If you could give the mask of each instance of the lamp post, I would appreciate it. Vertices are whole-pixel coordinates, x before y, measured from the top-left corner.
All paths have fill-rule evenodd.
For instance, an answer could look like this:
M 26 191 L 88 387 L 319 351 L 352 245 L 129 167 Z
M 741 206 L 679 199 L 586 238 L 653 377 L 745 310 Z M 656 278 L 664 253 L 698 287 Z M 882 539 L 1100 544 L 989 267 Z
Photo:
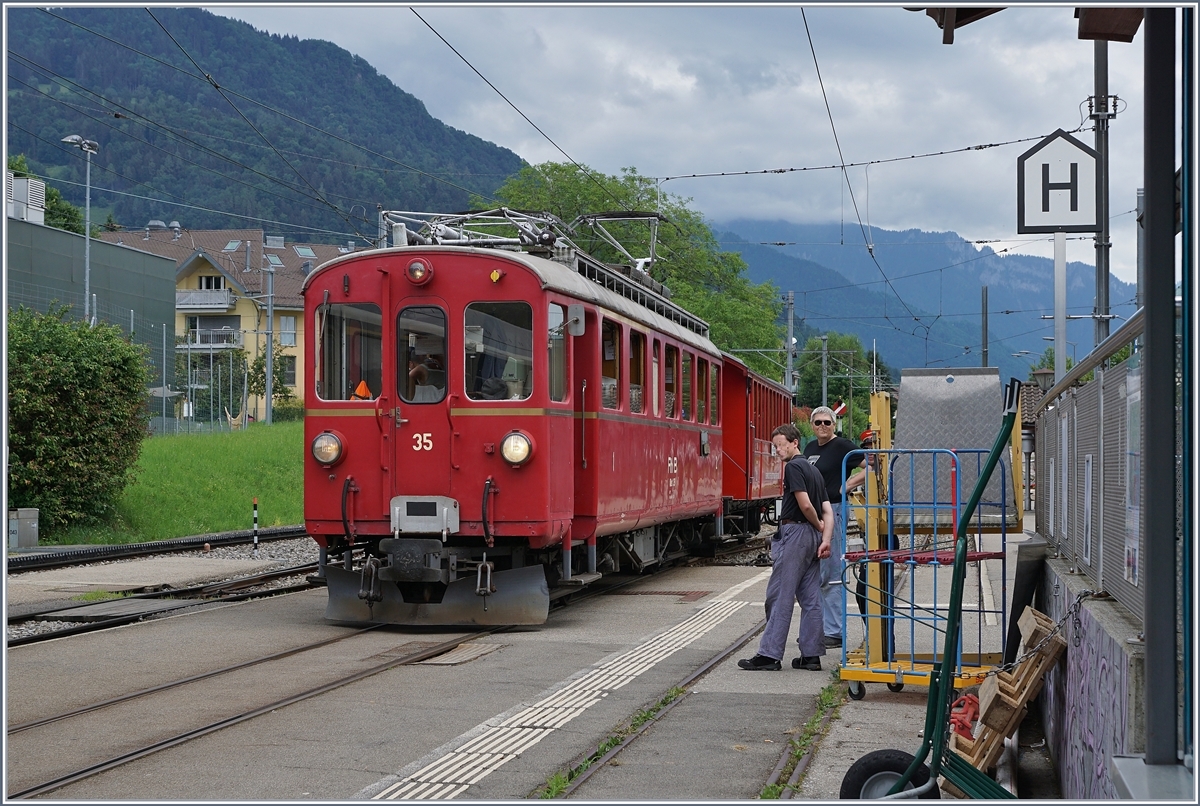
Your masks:
M 1048 368 L 1043 368 L 1033 371 L 1034 380 L 1043 393 L 1047 392 L 1055 384 L 1055 370 Z
M 90 321 L 95 312 L 90 310 L 90 167 L 92 154 L 98 153 L 98 143 L 83 138 L 79 135 L 73 134 L 62 139 L 63 142 L 80 149 L 86 154 L 85 210 L 85 283 L 84 316 L 85 321 Z

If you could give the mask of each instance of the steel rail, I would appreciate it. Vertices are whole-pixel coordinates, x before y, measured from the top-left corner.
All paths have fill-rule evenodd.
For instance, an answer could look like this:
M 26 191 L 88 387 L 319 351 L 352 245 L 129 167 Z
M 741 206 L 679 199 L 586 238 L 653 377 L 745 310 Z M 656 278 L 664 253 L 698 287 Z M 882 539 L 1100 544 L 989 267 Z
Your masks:
M 212 546 L 228 546 L 252 543 L 254 530 L 237 530 L 203 535 L 198 535 L 143 543 L 81 547 L 7 557 L 7 569 L 9 573 L 70 566 L 92 561 L 114 559 L 200 549 L 207 543 Z M 259 530 L 259 542 L 265 542 L 303 537 L 307 535 L 305 527 L 301 525 L 270 527 Z
M 460 637 L 380 664 L 311 689 L 171 737 L 10 794 L 11 799 L 27 798 L 48 792 L 138 759 L 302 701 L 359 681 L 399 666 L 414 664 L 449 651 L 464 643 L 464 639 Z M 511 629 L 511 627 L 498 627 L 474 633 L 468 640 L 474 640 Z
M 93 632 L 137 622 L 167 612 L 175 612 L 181 608 L 165 606 L 163 609 L 113 617 L 98 621 L 77 624 L 72 627 L 6 640 L 9 648 Z M 131 596 L 125 598 L 155 598 L 173 602 L 194 599 L 192 606 L 242 601 L 254 598 L 266 598 L 308 590 L 318 586 L 307 581 L 303 583 L 283 587 L 241 592 L 223 596 L 207 597 L 178 596 L 182 592 L 198 592 L 203 588 L 213 588 L 211 585 L 173 591 L 158 592 Z M 313 564 L 254 576 L 254 581 L 232 580 L 225 584 L 235 588 L 258 583 L 270 578 L 298 575 L 317 566 Z M 39 616 L 55 613 L 67 614 L 86 605 L 77 605 L 72 607 L 49 610 L 10 618 L 8 623 L 12 625 L 35 619 Z
M 346 634 L 281 651 L 214 670 L 171 681 L 50 716 L 10 726 L 6 733 L 10 735 L 65 719 L 93 712 L 103 708 L 188 684 L 312 650 L 345 640 L 385 625 L 375 624 Z
M 685 689 L 685 693 L 670 702 L 598 759 L 594 760 L 567 785 L 556 797 L 560 799 L 570 796 L 598 769 L 606 765 L 622 750 L 643 734 L 645 730 L 654 724 L 687 696 L 689 686 L 719 663 L 725 660 L 738 650 L 757 633 L 765 627 L 767 620 L 763 619 L 725 648 L 713 656 L 699 668 L 673 687 Z M 590 754 L 576 759 L 569 767 L 572 771 L 585 763 L 591 758 Z

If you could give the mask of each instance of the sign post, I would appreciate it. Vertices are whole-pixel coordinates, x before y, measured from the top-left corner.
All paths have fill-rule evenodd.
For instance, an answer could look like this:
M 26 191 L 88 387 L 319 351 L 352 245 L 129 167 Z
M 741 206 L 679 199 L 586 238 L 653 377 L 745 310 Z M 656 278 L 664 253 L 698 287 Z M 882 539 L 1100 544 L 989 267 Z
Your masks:
M 1066 265 L 1065 232 L 1094 232 L 1101 229 L 1098 218 L 1100 185 L 1098 156 L 1096 151 L 1059 129 L 1020 156 L 1017 161 L 1017 234 L 1054 233 L 1054 370 L 1056 384 L 1066 373 Z

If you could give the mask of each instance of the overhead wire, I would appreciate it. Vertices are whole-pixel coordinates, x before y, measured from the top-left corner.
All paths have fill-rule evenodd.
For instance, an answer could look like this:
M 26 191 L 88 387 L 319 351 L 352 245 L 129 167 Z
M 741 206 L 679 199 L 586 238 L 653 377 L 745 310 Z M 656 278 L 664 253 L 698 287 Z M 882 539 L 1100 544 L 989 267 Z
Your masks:
M 310 182 L 307 177 L 284 156 L 278 150 L 268 137 L 251 121 L 224 91 L 210 73 L 206 72 L 149 8 L 144 9 L 179 49 L 246 124 L 266 143 L 284 164 L 288 166 L 310 189 L 314 195 L 324 203 L 349 226 L 357 231 L 353 222 L 334 204 L 326 199 L 323 193 Z M 358 233 L 364 240 L 371 241 L 372 239 L 364 234 Z
M 106 117 L 121 118 L 141 121 L 146 125 L 162 131 L 179 142 L 227 162 L 243 170 L 262 177 L 297 193 L 306 198 L 312 198 L 304 190 L 201 144 L 184 137 L 180 137 L 177 132 L 137 113 L 103 96 L 81 87 L 77 90 L 60 83 L 66 90 L 85 92 L 126 112 L 105 112 Z M 224 180 L 243 185 L 255 191 L 275 196 L 292 204 L 307 204 L 302 200 L 282 195 L 271 190 L 202 164 L 128 132 L 105 119 L 77 109 L 80 114 L 117 133 L 178 160 L 214 174 Z M 46 73 L 47 77 L 78 87 L 73 81 L 43 68 L 35 62 L 10 50 L 10 55 Z M 49 100 L 56 103 L 65 103 L 61 100 L 19 78 L 9 76 L 12 80 L 22 84 L 43 95 Z M 111 172 L 137 185 L 146 184 L 106 168 Z M 337 194 L 330 194 L 349 201 L 366 202 Z M 326 209 L 324 205 L 306 205 L 319 209 Z M 14 124 L 15 128 L 28 132 L 28 130 Z M 68 104 L 72 109 L 76 106 Z
M 932 325 L 925 325 L 920 317 L 916 316 L 894 287 L 876 258 L 874 252 L 869 235 L 864 227 L 862 218 L 848 173 L 845 169 L 845 162 L 828 98 L 820 71 L 819 63 L 803 6 L 801 11 L 806 33 L 812 54 L 815 68 L 831 127 L 840 162 L 842 163 L 842 172 L 863 237 L 868 249 L 868 253 L 887 284 L 913 320 L 917 322 L 919 326 L 924 326 L 928 335 L 928 328 Z
M 461 60 L 483 81 L 544 138 L 591 181 L 625 210 L 630 210 L 627 206 L 589 171 L 562 148 L 506 96 L 414 8 L 410 7 L 410 11 Z
M 468 193 L 477 193 L 488 201 L 497 202 L 498 200 L 445 179 L 440 176 L 407 164 L 400 160 L 373 150 L 338 134 L 324 129 L 284 111 L 228 87 L 222 87 L 224 91 L 231 95 L 265 110 L 376 157 L 389 161 L 419 175 Z M 166 61 L 131 46 L 105 34 L 43 8 L 39 11 L 52 17 L 177 72 L 194 80 L 204 82 L 205 79 Z

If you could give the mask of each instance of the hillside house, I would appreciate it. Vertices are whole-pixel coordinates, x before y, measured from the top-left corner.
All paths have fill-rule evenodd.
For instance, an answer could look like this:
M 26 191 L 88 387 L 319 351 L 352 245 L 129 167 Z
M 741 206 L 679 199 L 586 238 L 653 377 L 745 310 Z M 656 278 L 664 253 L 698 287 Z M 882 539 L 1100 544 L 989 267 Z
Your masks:
M 194 358 L 227 355 L 232 349 L 245 349 L 250 364 L 265 351 L 268 331 L 267 314 L 268 273 L 273 272 L 274 318 L 270 330 L 283 349 L 272 358 L 285 366 L 286 384 L 301 402 L 306 398 L 305 369 L 303 360 L 304 313 L 301 289 L 305 276 L 321 263 L 354 250 L 353 244 L 345 246 L 286 242 L 282 236 L 267 236 L 262 229 L 228 230 L 188 230 L 171 221 L 171 226 L 153 220 L 145 229 L 102 233 L 98 239 L 175 260 L 175 321 L 177 354 L 188 353 Z M 252 415 L 263 410 L 263 399 L 252 397 L 246 406 Z

